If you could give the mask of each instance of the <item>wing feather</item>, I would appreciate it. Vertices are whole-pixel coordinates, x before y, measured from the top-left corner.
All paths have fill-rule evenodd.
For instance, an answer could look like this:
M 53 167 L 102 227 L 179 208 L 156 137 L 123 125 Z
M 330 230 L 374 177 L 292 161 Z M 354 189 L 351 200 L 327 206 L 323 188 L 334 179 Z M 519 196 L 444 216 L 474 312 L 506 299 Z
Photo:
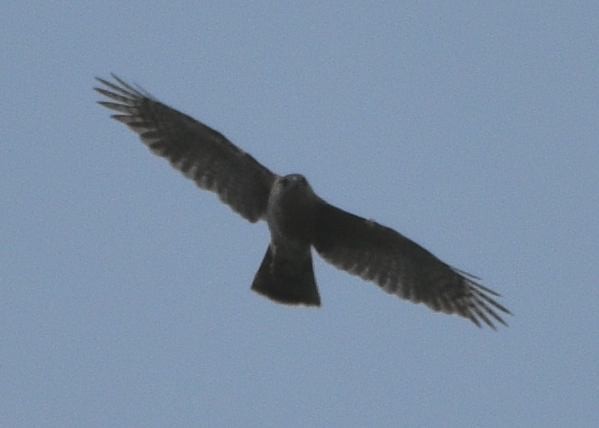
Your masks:
M 254 222 L 265 216 L 269 193 L 276 175 L 249 155 L 230 142 L 225 136 L 194 119 L 162 103 L 140 88 L 134 88 L 113 74 L 114 83 L 97 77 L 97 79 L 104 87 L 93 88 L 108 99 L 98 103 L 118 113 L 111 116 L 116 120 L 122 122 L 139 135 L 143 143 L 154 153 L 169 160 L 172 166 L 194 181 L 201 188 L 216 192 L 222 201 L 249 221 Z
M 468 319 L 480 327 L 482 322 L 495 330 L 495 322 L 507 325 L 499 313 L 510 314 L 509 310 L 491 298 L 499 294 L 479 284 L 476 278 L 450 266 L 419 245 L 390 228 L 341 210 L 323 201 L 318 208 L 314 229 L 314 247 L 323 258 L 337 267 L 376 283 L 386 291 L 416 303 L 423 303 L 436 311 L 459 315 Z

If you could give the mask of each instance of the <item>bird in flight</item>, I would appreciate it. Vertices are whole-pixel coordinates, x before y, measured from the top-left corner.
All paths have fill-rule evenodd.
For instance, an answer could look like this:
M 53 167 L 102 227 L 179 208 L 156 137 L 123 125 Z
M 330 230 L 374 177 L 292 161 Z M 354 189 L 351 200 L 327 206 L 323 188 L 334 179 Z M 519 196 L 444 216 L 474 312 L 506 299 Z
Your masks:
M 338 268 L 377 284 L 387 292 L 416 303 L 423 303 L 435 311 L 460 315 L 480 327 L 482 322 L 495 329 L 495 322 L 507 325 L 500 313 L 510 314 L 509 310 L 495 300 L 499 294 L 481 285 L 476 277 L 450 266 L 416 243 L 390 228 L 347 212 L 328 203 L 316 194 L 304 176 L 300 174 L 279 175 L 271 171 L 227 139 L 223 134 L 161 102 L 139 87 L 130 85 L 113 74 L 113 81 L 96 78 L 104 86 L 93 88 L 108 99 L 98 103 L 118 113 L 111 117 L 123 123 L 139 135 L 143 143 L 155 154 L 168 159 L 172 166 L 194 181 L 201 188 L 215 192 L 224 203 L 252 223 L 263 219 L 267 224 L 272 238 L 250 288 L 278 303 L 320 306 L 320 298 L 314 275 L 311 247 L 326 261 Z

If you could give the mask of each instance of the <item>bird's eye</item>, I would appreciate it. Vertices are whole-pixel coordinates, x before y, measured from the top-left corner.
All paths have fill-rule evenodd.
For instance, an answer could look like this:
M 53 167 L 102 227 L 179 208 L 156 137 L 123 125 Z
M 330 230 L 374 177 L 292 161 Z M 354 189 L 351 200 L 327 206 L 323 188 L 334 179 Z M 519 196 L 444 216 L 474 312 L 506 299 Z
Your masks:
M 283 177 L 280 182 L 283 187 L 286 187 L 289 183 L 289 179 L 287 177 Z

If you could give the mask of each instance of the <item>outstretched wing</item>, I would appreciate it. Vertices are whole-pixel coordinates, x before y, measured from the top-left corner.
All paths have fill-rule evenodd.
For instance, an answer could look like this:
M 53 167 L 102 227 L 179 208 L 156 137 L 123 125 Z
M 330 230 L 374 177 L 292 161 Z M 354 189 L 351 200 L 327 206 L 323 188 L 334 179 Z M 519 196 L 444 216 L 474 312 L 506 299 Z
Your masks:
M 225 136 L 188 116 L 160 102 L 144 91 L 133 87 L 112 74 L 115 83 L 98 78 L 96 79 L 105 86 L 95 90 L 110 99 L 110 101 L 99 101 L 100 104 L 119 113 L 111 116 L 115 119 L 124 123 L 140 136 L 143 142 L 154 153 L 169 160 L 174 167 L 196 182 L 199 187 L 216 192 L 220 198 L 233 209 L 248 220 L 254 222 L 265 216 L 269 192 L 276 176 L 252 157 L 231 143 Z
M 510 313 L 507 309 L 495 301 L 492 296 L 500 295 L 476 282 L 475 278 L 446 264 L 422 247 L 392 229 L 341 210 L 323 201 L 318 208 L 315 223 L 313 243 L 318 253 L 326 260 L 341 269 L 376 283 L 386 291 L 417 303 L 424 303 L 434 310 L 452 314 L 457 314 L 469 319 L 480 327 L 482 321 L 494 328 L 494 321 L 507 325 L 498 313 Z

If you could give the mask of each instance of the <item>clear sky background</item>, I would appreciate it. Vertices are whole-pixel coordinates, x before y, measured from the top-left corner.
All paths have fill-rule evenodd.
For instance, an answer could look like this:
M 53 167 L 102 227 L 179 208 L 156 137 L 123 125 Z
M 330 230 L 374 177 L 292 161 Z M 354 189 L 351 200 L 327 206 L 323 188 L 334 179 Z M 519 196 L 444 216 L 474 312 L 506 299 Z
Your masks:
M 296 2 L 176 2 L 40 2 L 4 1 L 0 18 L 0 426 L 241 426 L 245 427 L 360 426 L 598 426 L 599 368 L 599 2 L 481 2 Z M 384 293 L 378 287 L 341 272 L 316 257 L 315 268 L 324 307 L 317 310 L 276 305 L 249 290 L 269 239 L 265 224 L 251 225 L 147 150 L 132 133 L 96 104 L 94 76 L 107 77 L 111 71 L 141 85 L 160 99 L 218 129 L 277 173 L 303 172 L 320 195 L 336 205 L 395 228 L 451 264 L 483 277 L 484 284 L 502 293 L 501 301 L 514 312 L 509 328 L 479 329 L 458 317 L 439 314 Z

